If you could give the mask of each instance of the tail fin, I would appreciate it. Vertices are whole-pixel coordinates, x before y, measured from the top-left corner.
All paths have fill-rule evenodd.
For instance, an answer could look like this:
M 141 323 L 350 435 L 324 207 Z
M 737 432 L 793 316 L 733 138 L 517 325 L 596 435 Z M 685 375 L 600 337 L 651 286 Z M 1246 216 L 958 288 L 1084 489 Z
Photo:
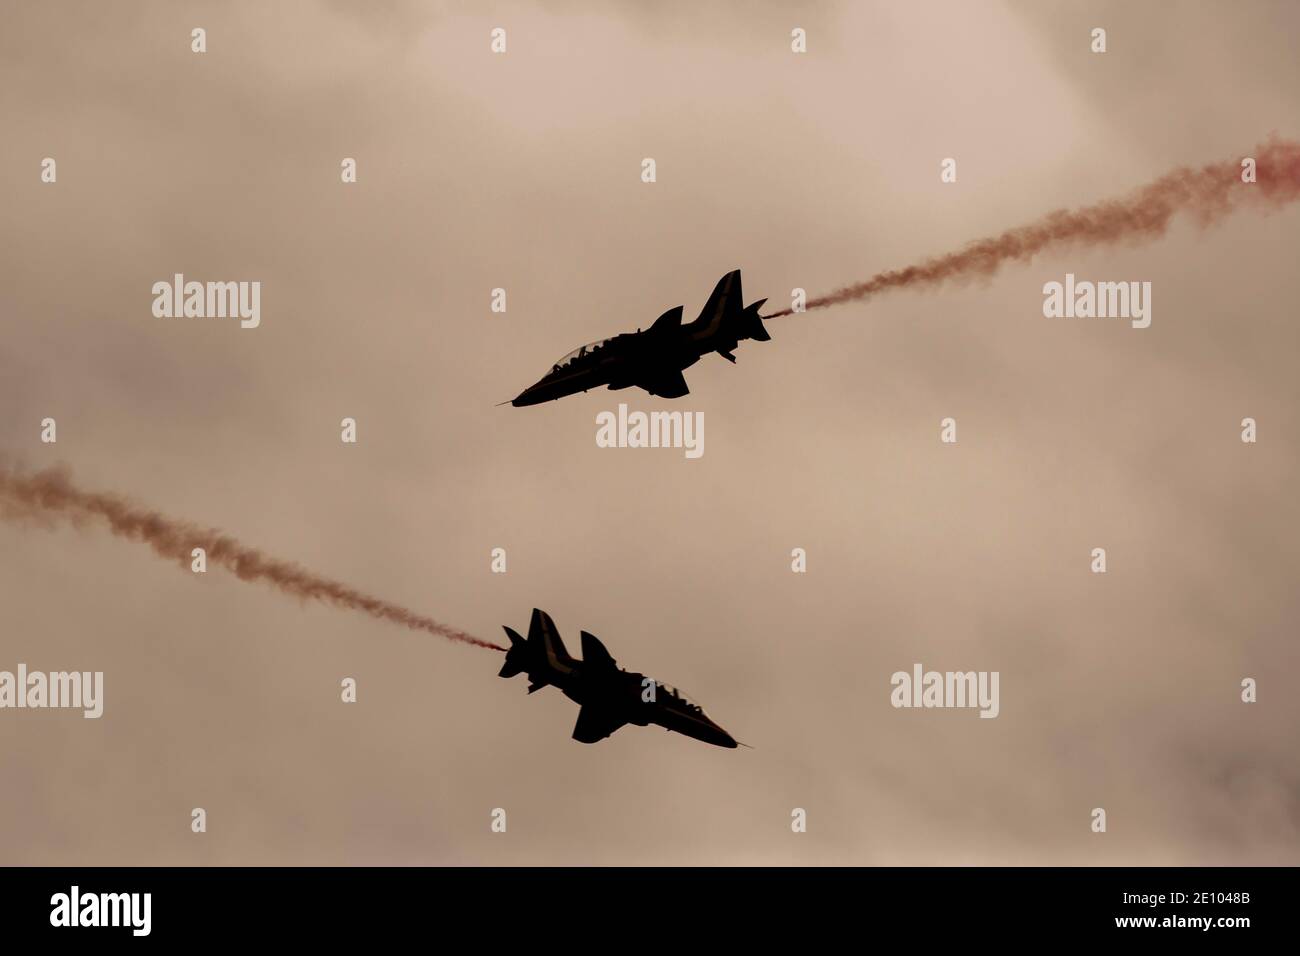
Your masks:
M 527 639 L 509 627 L 503 628 L 510 640 L 510 646 L 499 674 L 501 678 L 509 678 L 525 671 L 531 679 L 530 693 L 572 672 L 575 663 L 568 653 L 550 617 L 539 609 L 534 609 Z
M 724 322 L 735 317 L 742 311 L 743 295 L 741 285 L 741 271 L 738 269 L 726 274 L 719 280 L 695 324 L 700 327 L 705 334 L 716 332 Z
M 567 651 L 552 619 L 545 612 L 535 608 L 530 623 L 528 642 L 530 651 L 538 657 L 546 668 L 567 673 L 572 669 L 574 661 Z
M 714 340 L 720 343 L 719 351 L 726 355 L 740 340 L 749 339 L 769 341 L 770 337 L 758 312 L 767 299 L 759 300 L 745 308 L 740 270 L 734 270 L 721 278 L 692 329 L 692 338 Z

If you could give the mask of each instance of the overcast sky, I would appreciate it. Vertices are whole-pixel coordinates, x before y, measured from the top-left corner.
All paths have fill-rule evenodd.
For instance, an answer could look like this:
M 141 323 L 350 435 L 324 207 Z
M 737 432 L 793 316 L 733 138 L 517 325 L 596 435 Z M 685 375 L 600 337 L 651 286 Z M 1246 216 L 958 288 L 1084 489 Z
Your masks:
M 1211 864 L 1300 862 L 1297 669 L 1300 419 L 1295 256 L 1300 210 L 1235 216 L 1207 233 L 1181 221 L 1156 244 L 1047 255 L 980 283 L 895 295 L 770 322 L 771 338 L 686 370 L 692 394 L 676 401 L 602 390 L 531 408 L 500 407 L 576 345 L 642 326 L 679 303 L 693 319 L 721 274 L 741 267 L 746 297 L 786 307 L 796 286 L 815 295 L 1066 207 L 1121 195 L 1176 166 L 1243 157 L 1271 131 L 1297 137 L 1299 14 L 1291 4 L 941 3 L 706 4 L 551 5 L 8 3 L 0 36 L 0 453 L 35 467 L 63 461 L 83 486 L 121 492 L 492 640 L 546 608 L 576 654 L 581 628 L 600 636 L 619 663 L 684 688 L 749 750 L 725 751 L 658 729 L 629 727 L 593 747 L 569 739 L 578 708 L 558 693 L 496 679 L 501 655 L 293 599 L 218 571 L 190 575 L 100 531 L 0 525 L 0 669 L 104 671 L 104 714 L 0 710 L 0 862 L 12 864 Z M 178 272 L 193 280 L 261 281 L 261 324 L 153 317 L 151 285 Z M 596 447 L 596 415 L 619 405 L 704 412 L 706 453 Z M 924 668 L 1000 672 L 1000 715 L 890 707 L 891 674 Z M 1152 324 L 1043 318 L 1043 283 L 1079 279 L 1152 282 Z M 1108 53 L 1089 52 L 1094 26 L 1107 28 Z M 340 442 L 341 418 L 357 419 L 358 443 Z M 342 158 L 357 159 L 358 183 L 340 183 Z M 942 418 L 957 420 L 957 444 L 939 442 Z M 1242 418 L 1258 420 L 1258 443 L 1241 443 Z M 358 680 L 358 703 L 340 701 L 342 678 Z M 943 158 L 958 160 L 957 183 L 939 182 Z M 1107 574 L 1090 573 L 1093 548 L 1107 549 Z M 490 572 L 491 549 L 506 549 L 508 573 Z M 44 417 L 57 419 L 57 444 L 40 443 Z M 807 549 L 807 573 L 791 573 L 791 549 Z M 793 28 L 807 30 L 808 53 L 790 52 Z M 208 832 L 190 832 L 193 807 L 207 810 Z M 489 51 L 495 26 L 507 29 L 507 53 Z M 192 28 L 206 29 L 207 53 L 190 52 Z M 1240 701 L 1245 677 L 1258 680 L 1258 703 Z M 57 160 L 57 183 L 40 182 L 43 158 Z M 495 287 L 507 289 L 507 313 L 489 311 Z M 791 833 L 793 808 L 807 810 L 807 833 Z M 489 831 L 496 807 L 507 810 L 507 833 Z

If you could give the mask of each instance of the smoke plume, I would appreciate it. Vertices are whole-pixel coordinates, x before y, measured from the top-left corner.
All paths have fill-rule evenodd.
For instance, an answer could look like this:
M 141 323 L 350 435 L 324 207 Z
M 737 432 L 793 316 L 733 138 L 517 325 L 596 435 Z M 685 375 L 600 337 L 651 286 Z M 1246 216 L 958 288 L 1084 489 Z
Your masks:
M 102 521 L 114 535 L 149 545 L 157 555 L 190 570 L 194 547 L 205 549 L 207 563 L 225 568 L 244 581 L 262 581 L 290 595 L 361 611 L 374 617 L 459 642 L 504 651 L 502 647 L 304 569 L 293 563 L 273 558 L 218 531 L 161 515 L 116 495 L 84 491 L 73 485 L 67 469 L 53 468 L 25 475 L 0 461 L 0 517 L 7 519 L 33 519 L 49 526 L 61 519 L 76 526 Z
M 1005 262 L 1028 262 L 1043 251 L 1148 241 L 1162 236 L 1175 215 L 1186 212 L 1202 227 L 1212 225 L 1237 208 L 1251 206 L 1268 212 L 1300 199 L 1300 143 L 1272 137 L 1254 150 L 1257 182 L 1243 183 L 1241 157 L 1197 168 L 1178 168 L 1126 197 L 1077 209 L 1056 211 L 1035 222 L 1008 230 L 997 236 L 974 241 L 962 249 L 901 269 L 883 272 L 871 278 L 807 301 L 808 310 L 869 298 L 885 290 L 936 286 L 949 281 L 992 276 Z M 776 318 L 793 314 L 791 308 L 763 317 Z

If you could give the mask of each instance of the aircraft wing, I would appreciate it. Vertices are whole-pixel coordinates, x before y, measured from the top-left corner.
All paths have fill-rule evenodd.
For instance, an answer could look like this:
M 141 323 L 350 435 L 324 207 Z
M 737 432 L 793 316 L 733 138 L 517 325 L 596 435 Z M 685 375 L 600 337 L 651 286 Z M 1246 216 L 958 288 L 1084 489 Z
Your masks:
M 653 395 L 668 398 L 678 398 L 686 395 L 690 392 L 681 370 L 674 369 L 637 381 L 637 385 Z
M 573 733 L 573 739 L 585 743 L 595 743 L 611 735 L 628 722 L 612 712 L 589 704 L 581 707 Z

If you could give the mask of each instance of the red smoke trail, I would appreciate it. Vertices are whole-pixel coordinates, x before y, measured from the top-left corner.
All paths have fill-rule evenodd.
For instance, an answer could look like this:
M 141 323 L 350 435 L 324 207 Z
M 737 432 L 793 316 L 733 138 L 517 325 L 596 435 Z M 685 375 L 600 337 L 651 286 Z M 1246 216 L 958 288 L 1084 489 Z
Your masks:
M 205 549 L 207 561 L 230 571 L 244 581 L 262 580 L 290 595 L 362 611 L 372 616 L 456 641 L 501 651 L 507 649 L 401 607 L 367 595 L 337 581 L 317 575 L 293 563 L 272 558 L 216 530 L 166 517 L 115 495 L 87 492 L 74 487 L 66 469 L 52 468 L 26 476 L 0 463 L 0 517 L 11 519 L 65 519 L 76 526 L 102 519 L 114 535 L 146 543 L 160 556 L 190 569 L 193 547 Z
M 809 310 L 851 301 L 864 300 L 886 290 L 913 287 L 933 287 L 951 280 L 991 276 L 1007 261 L 1027 262 L 1040 252 L 1083 246 L 1099 246 L 1122 242 L 1136 243 L 1162 237 L 1175 214 L 1189 212 L 1202 227 L 1212 225 L 1237 208 L 1251 205 L 1268 212 L 1300 199 L 1300 143 L 1272 137 L 1251 154 L 1256 160 L 1257 183 L 1242 183 L 1242 157 L 1196 168 L 1179 168 L 1125 197 L 1073 210 L 1058 210 L 1033 223 L 1008 230 L 998 236 L 975 241 L 960 250 L 902 269 L 883 272 L 869 279 L 807 301 Z M 790 308 L 763 318 L 775 318 L 793 314 Z

